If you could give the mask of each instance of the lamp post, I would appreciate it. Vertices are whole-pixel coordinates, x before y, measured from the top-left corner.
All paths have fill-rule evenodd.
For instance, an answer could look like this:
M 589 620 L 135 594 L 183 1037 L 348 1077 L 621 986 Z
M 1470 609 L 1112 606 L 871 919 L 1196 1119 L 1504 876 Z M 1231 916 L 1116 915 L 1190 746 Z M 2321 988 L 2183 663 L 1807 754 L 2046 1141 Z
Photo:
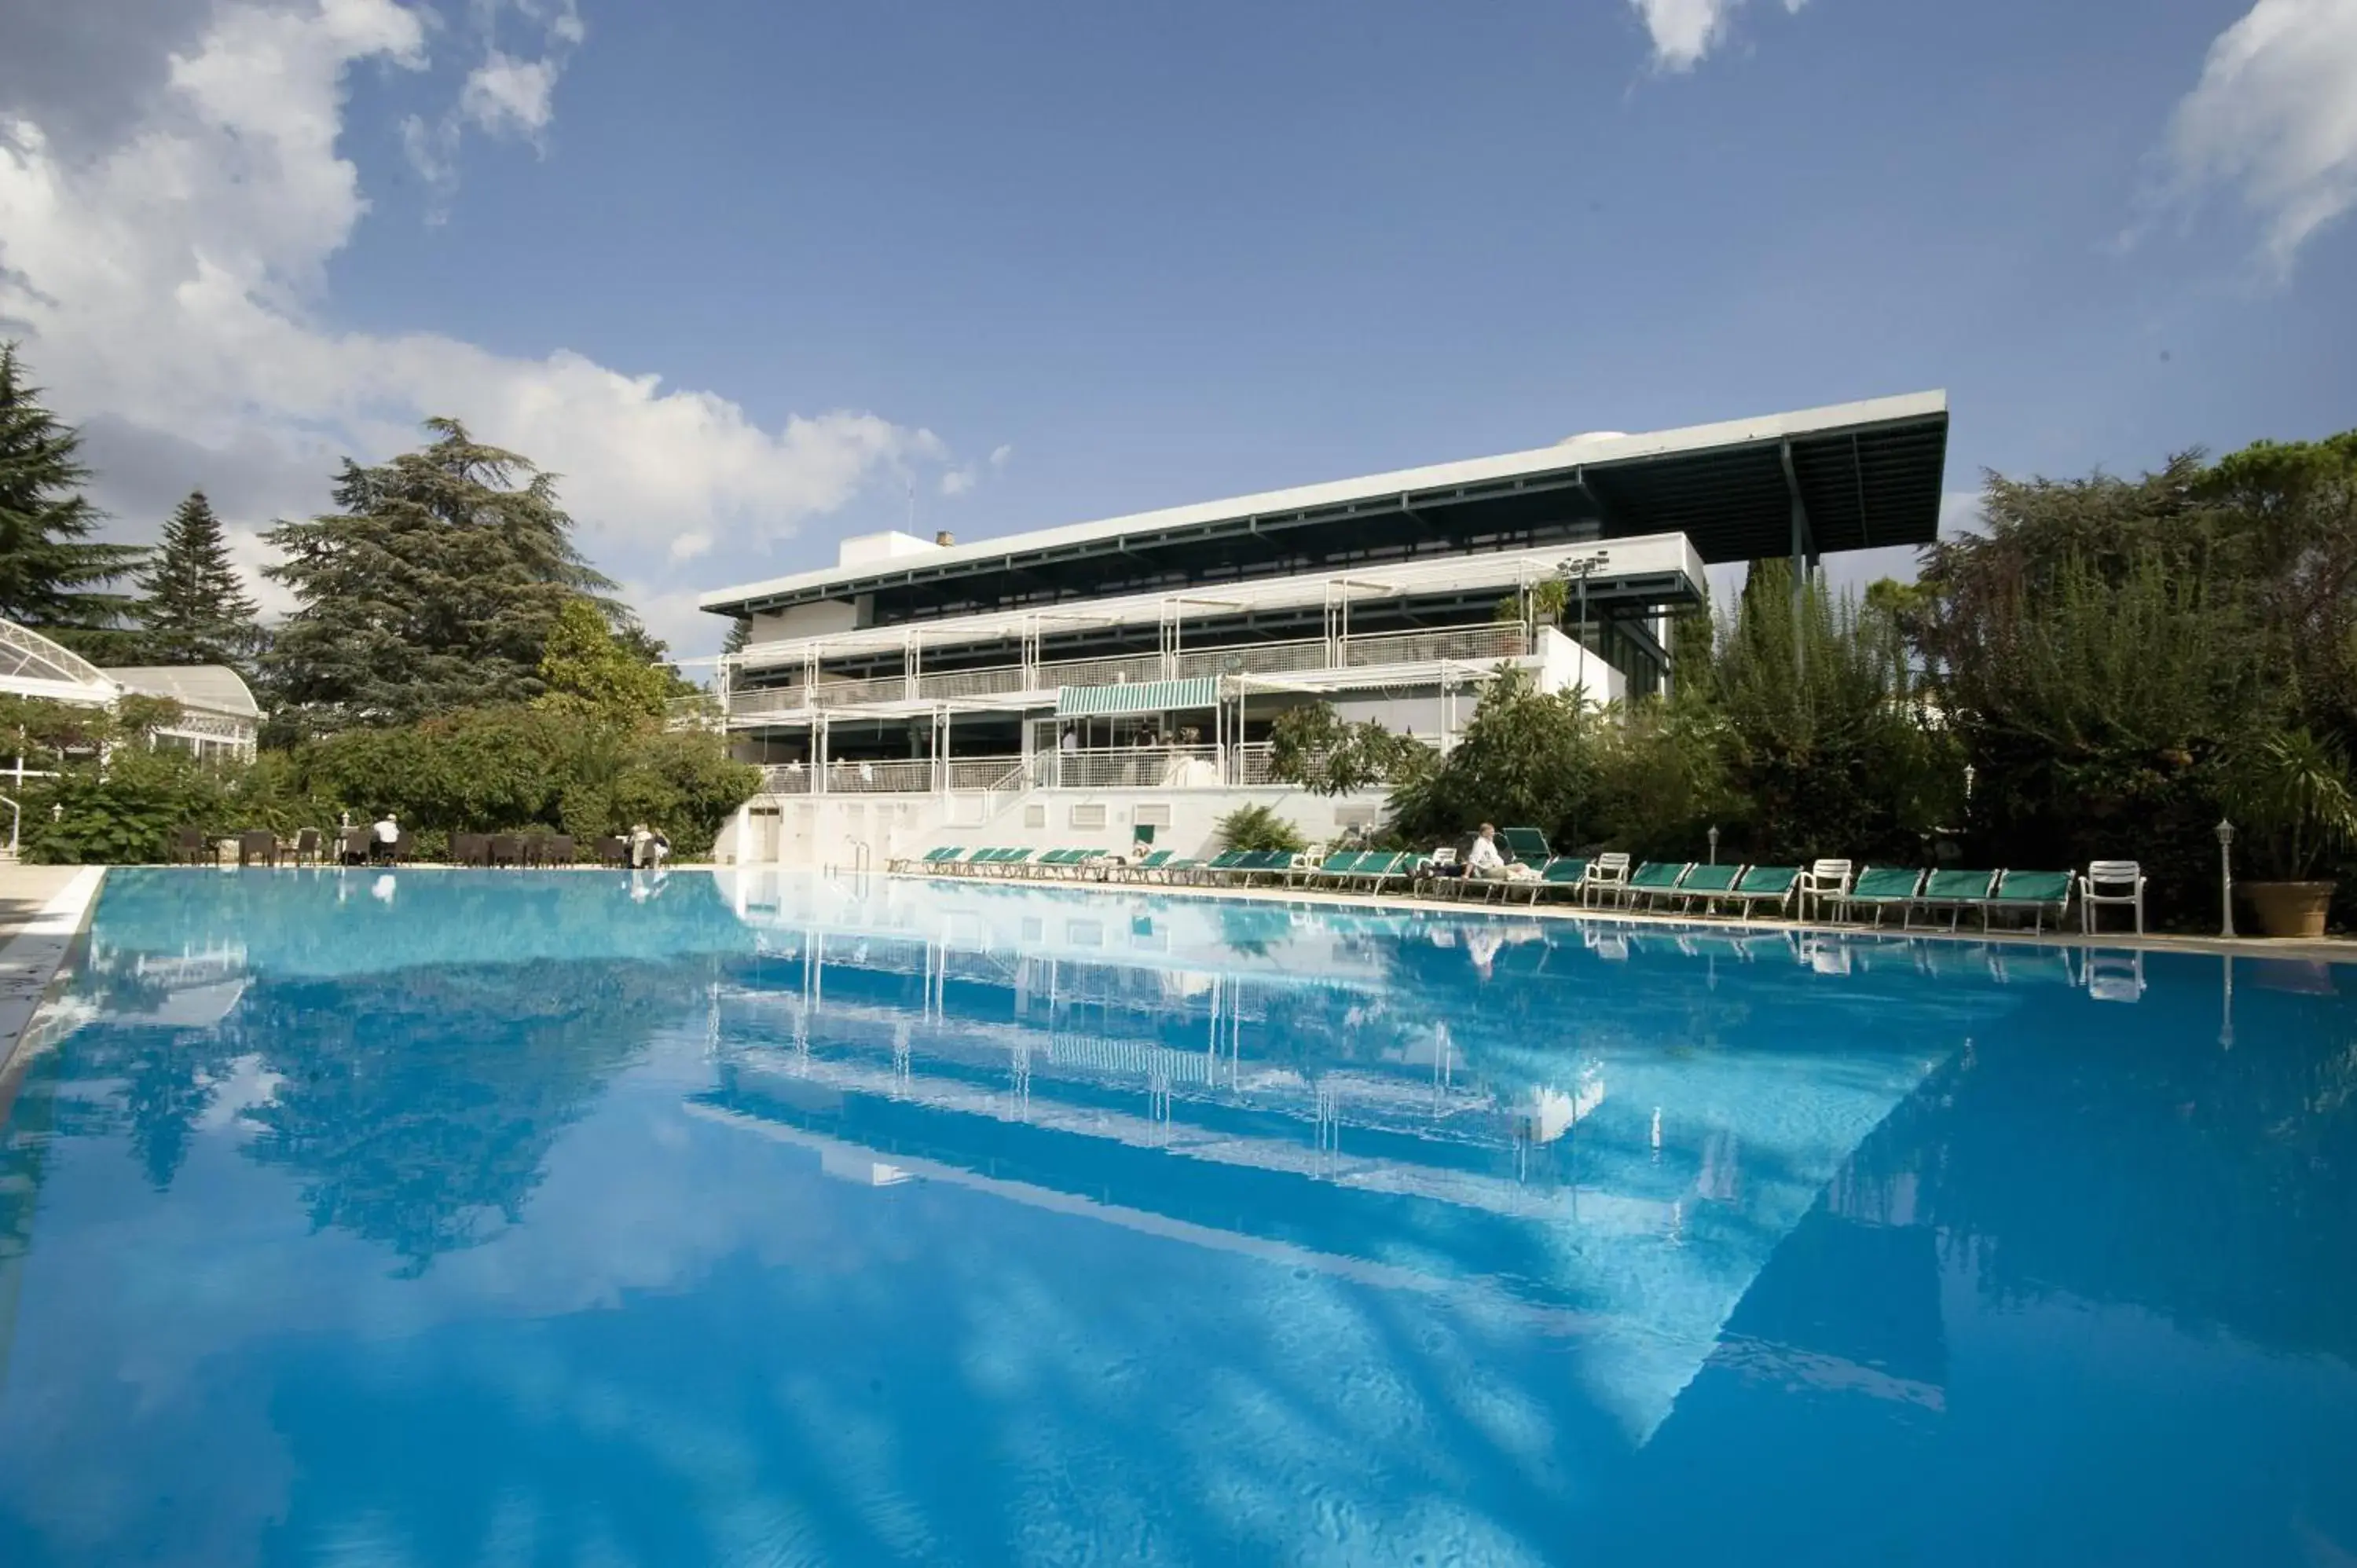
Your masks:
M 1719 828 L 1714 824 L 1707 831 L 1707 837 L 1709 847 L 1709 864 L 1715 865 L 1717 862 L 1717 854 L 1720 833 Z
M 2233 908 L 2233 880 L 2231 862 L 2231 848 L 2235 830 L 2231 821 L 2222 818 L 2215 830 L 2221 852 L 2222 903 L 2222 936 L 2232 939 L 2235 934 Z

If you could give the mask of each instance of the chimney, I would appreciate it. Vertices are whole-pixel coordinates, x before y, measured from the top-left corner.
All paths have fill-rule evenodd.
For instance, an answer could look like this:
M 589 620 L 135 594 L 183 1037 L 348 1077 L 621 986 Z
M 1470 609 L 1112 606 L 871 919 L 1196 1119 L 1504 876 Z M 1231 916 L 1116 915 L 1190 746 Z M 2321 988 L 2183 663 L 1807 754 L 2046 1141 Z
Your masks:
M 934 543 L 942 547 L 949 547 L 954 545 L 954 537 L 952 532 L 944 530 L 937 532 Z

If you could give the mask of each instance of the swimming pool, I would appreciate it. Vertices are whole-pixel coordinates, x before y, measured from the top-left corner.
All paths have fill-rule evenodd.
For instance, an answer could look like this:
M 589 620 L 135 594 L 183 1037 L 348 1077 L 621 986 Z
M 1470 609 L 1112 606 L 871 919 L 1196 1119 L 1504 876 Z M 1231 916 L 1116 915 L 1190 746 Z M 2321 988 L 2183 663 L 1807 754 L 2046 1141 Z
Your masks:
M 902 880 L 411 872 L 117 872 L 99 905 L 83 968 L 0 1088 L 0 1563 L 2340 1563 L 2357 1545 L 2357 972 L 2298 964 L 1867 937 L 1847 939 Z

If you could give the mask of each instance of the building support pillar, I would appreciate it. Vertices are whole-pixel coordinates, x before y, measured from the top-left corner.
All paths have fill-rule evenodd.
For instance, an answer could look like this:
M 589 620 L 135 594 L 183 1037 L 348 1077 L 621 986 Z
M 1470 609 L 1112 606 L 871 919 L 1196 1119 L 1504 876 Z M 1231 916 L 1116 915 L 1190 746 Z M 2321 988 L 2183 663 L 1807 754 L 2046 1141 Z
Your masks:
M 1795 671 L 1805 674 L 1805 623 L 1816 555 L 1815 542 L 1799 484 L 1789 440 L 1779 450 L 1790 498 L 1792 634 L 1794 638 Z

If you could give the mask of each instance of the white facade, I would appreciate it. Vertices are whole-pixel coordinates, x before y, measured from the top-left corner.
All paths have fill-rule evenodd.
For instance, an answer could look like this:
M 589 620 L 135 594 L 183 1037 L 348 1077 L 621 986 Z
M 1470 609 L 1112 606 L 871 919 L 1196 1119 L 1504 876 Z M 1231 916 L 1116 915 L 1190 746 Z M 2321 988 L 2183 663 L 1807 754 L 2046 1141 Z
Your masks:
M 1705 563 L 1785 555 L 1804 567 L 1824 552 L 1925 542 L 1936 535 L 1948 420 L 1944 393 L 1928 392 L 1647 435 L 1593 434 L 1533 451 L 1408 469 L 962 543 L 892 532 L 845 541 L 836 564 L 703 595 L 703 607 L 745 622 L 748 645 L 721 661 L 717 707 L 740 756 L 765 765 L 765 789 L 720 841 L 722 859 L 748 864 L 875 865 L 940 844 L 1126 848 L 1149 827 L 1156 845 L 1192 855 L 1210 848 L 1215 819 L 1245 803 L 1272 804 L 1316 841 L 1373 820 L 1382 800 L 1324 800 L 1270 777 L 1270 728 L 1286 708 L 1318 702 L 1447 751 L 1462 733 L 1486 683 L 1519 667 L 1544 692 L 1577 690 L 1601 705 L 1641 698 L 1672 681 L 1666 617 L 1705 598 Z

